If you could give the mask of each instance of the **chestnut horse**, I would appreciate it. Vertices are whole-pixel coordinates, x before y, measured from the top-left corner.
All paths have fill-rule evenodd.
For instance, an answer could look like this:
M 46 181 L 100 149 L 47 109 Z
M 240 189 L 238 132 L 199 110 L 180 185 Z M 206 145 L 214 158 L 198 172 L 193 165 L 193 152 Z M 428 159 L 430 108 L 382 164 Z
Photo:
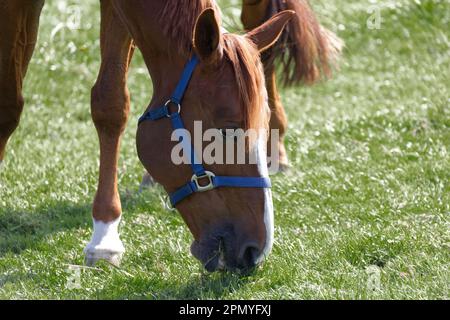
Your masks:
M 127 82 L 128 69 L 136 46 L 141 50 L 153 82 L 153 98 L 147 110 L 151 112 L 166 102 L 177 85 L 188 61 L 194 57 L 198 58 L 198 65 L 193 71 L 179 110 L 187 129 L 192 132 L 194 120 L 201 121 L 206 128 L 266 128 L 270 122 L 271 128 L 286 130 L 286 118 L 276 89 L 274 61 L 280 56 L 286 68 L 294 67 L 285 78 L 285 83 L 312 82 L 318 78 L 319 64 L 326 72 L 335 48 L 332 35 L 319 26 L 306 2 L 299 0 L 244 0 L 242 20 L 248 32 L 244 36 L 221 32 L 220 12 L 213 0 L 195 0 L 183 2 L 172 0 L 139 1 L 135 0 L 102 0 L 101 5 L 101 68 L 91 96 L 91 113 L 100 141 L 100 171 L 98 187 L 93 206 L 94 234 L 85 250 L 87 263 L 92 264 L 101 259 L 117 265 L 125 251 L 118 233 L 122 210 L 117 185 L 117 166 L 120 141 L 127 122 L 130 104 Z M 266 186 L 258 187 L 253 184 L 245 187 L 218 188 L 193 195 L 175 205 L 195 238 L 191 251 L 210 272 L 219 269 L 246 270 L 255 266 L 270 252 L 273 240 L 273 210 L 270 190 Z M 0 162 L 3 158 L 6 143 L 18 124 L 23 105 L 22 84 L 36 41 L 40 13 L 44 0 L 0 0 L 0 108 Z M 139 158 L 153 178 L 171 194 L 192 178 L 190 165 L 173 165 L 170 156 L 174 144 L 171 139 L 173 129 L 169 120 L 142 122 L 137 133 L 137 142 Z M 267 176 L 266 149 L 267 138 L 259 137 L 257 141 L 246 146 L 248 153 L 255 152 L 258 156 L 257 164 L 233 165 L 210 165 L 207 169 L 221 176 L 263 178 Z M 287 165 L 285 150 L 280 147 L 281 162 Z M 264 68 L 258 52 L 263 52 Z M 267 100 L 272 111 L 269 119 Z M 289 22 L 287 32 L 282 31 Z

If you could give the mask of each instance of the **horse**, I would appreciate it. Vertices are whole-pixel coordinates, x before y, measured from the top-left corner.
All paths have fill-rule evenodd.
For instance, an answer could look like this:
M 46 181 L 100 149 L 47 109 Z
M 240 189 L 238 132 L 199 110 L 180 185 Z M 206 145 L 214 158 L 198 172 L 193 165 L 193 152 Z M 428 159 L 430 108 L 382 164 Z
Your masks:
M 246 144 L 246 152 L 257 154 L 257 163 L 238 165 L 211 165 L 193 164 L 173 165 L 170 155 L 175 143 L 171 139 L 174 129 L 185 128 L 192 133 L 194 121 L 202 121 L 205 127 L 220 130 L 241 128 L 246 129 L 274 128 L 286 131 L 286 118 L 276 88 L 274 63 L 281 55 L 286 67 L 296 66 L 284 81 L 289 84 L 317 80 L 320 63 L 327 66 L 335 48 L 332 35 L 320 26 L 304 0 L 244 0 L 242 18 L 246 30 L 246 34 L 234 34 L 222 31 L 220 10 L 214 0 L 199 0 L 185 1 L 167 0 L 139 1 L 104 0 L 100 2 L 101 20 L 100 46 L 101 65 L 97 79 L 91 91 L 91 113 L 100 143 L 100 163 L 98 185 L 92 208 L 93 222 L 93 236 L 85 249 L 86 263 L 91 266 L 101 259 L 118 266 L 125 251 L 118 232 L 122 211 L 117 184 L 117 167 L 121 138 L 127 124 L 130 105 L 130 98 L 127 86 L 128 71 L 136 47 L 141 51 L 153 82 L 153 96 L 143 118 L 139 126 L 136 139 L 139 158 L 147 171 L 170 195 L 171 204 L 178 210 L 193 236 L 192 253 L 208 271 L 225 270 L 240 271 L 253 269 L 267 257 L 273 245 L 273 208 L 266 160 L 268 138 L 262 135 Z M 6 143 L 18 125 L 23 106 L 22 85 L 35 45 L 43 0 L 0 0 L 0 27 L 2 34 L 0 41 L 0 161 L 4 158 Z M 281 161 L 287 162 L 285 147 L 280 146 Z

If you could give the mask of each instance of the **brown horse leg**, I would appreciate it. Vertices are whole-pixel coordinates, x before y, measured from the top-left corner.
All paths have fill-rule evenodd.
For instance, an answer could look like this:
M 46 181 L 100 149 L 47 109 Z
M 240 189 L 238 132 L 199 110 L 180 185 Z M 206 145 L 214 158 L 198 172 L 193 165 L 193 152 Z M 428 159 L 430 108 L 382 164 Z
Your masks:
M 22 92 L 22 85 L 35 45 L 37 37 L 39 22 L 39 18 L 44 1 L 42 0 L 31 1 L 15 0 L 0 0 L 0 28 L 1 32 L 0 41 L 0 162 L 4 159 L 6 145 L 10 137 L 18 126 L 24 103 Z
M 127 85 L 127 74 L 134 50 L 133 41 L 114 11 L 110 1 L 101 1 L 101 66 L 97 81 L 92 90 L 91 105 L 92 117 L 98 133 L 100 144 L 100 167 L 98 188 L 93 205 L 94 233 L 91 241 L 85 249 L 87 264 L 92 265 L 99 260 L 105 260 L 115 265 L 119 265 L 124 249 L 123 245 L 119 237 L 118 230 L 121 214 L 121 204 L 117 184 L 117 168 L 121 137 L 127 122 L 130 104 L 130 100 Z
M 289 168 L 289 163 L 284 141 L 288 123 L 286 114 L 279 95 L 276 83 L 276 76 L 274 67 L 269 54 L 263 53 L 262 59 L 265 69 L 265 76 L 269 102 L 269 106 L 271 110 L 270 129 L 273 130 L 279 130 L 278 153 L 279 171 L 284 171 Z M 243 0 L 242 17 L 241 15 L 242 21 L 246 30 L 250 30 L 255 28 L 265 22 L 266 19 L 270 18 L 268 12 L 270 1 L 268 0 Z M 276 159 L 271 154 L 271 147 L 269 144 L 268 149 L 268 155 L 271 160 Z M 273 168 L 278 167 L 272 163 L 269 167 Z
M 277 140 L 278 150 L 278 171 L 283 172 L 289 168 L 289 162 L 284 140 L 288 124 L 288 120 L 277 89 L 275 71 L 273 66 L 265 69 L 266 77 L 266 83 L 268 95 L 268 99 L 271 112 L 270 125 L 270 130 L 278 130 L 278 142 Z M 277 159 L 271 153 L 271 146 L 270 144 L 272 139 L 269 139 L 268 155 L 271 162 Z M 277 167 L 274 163 L 271 163 L 269 167 L 276 169 Z

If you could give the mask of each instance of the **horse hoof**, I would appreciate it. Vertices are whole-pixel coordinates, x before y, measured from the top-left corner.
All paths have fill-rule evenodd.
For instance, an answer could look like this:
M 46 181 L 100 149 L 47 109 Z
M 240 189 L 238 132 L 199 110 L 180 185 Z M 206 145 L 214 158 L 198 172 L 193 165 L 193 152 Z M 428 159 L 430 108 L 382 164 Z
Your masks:
M 91 241 L 87 245 L 84 250 L 85 256 L 85 264 L 89 266 L 95 265 L 98 261 L 102 260 L 107 262 L 114 266 L 119 267 L 125 248 L 119 236 L 118 229 L 121 219 L 120 217 L 115 220 L 107 223 L 100 221 L 93 220 L 94 224 L 94 229 Z
M 140 185 L 139 192 L 140 193 L 145 189 L 147 189 L 155 185 L 155 182 L 153 178 L 146 172 L 143 177 L 142 181 Z
M 97 262 L 102 261 L 104 261 L 110 264 L 115 267 L 119 267 L 123 256 L 123 253 L 114 252 L 108 251 L 97 251 L 95 252 L 86 252 L 85 257 L 85 264 L 86 266 L 91 267 L 95 266 Z

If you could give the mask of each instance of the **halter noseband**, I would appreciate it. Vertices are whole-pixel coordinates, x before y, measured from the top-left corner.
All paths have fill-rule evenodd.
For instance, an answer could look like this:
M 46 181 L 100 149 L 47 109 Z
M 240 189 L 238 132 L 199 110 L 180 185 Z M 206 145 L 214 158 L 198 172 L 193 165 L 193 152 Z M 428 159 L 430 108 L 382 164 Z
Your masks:
M 217 176 L 213 173 L 205 170 L 202 164 L 197 161 L 195 152 L 189 140 L 184 146 L 186 153 L 190 155 L 192 171 L 194 173 L 190 181 L 169 195 L 170 202 L 173 207 L 188 197 L 195 193 L 208 191 L 216 188 L 223 187 L 258 188 L 271 188 L 271 182 L 269 177 L 249 177 L 227 176 Z M 199 62 L 198 58 L 194 55 L 185 67 L 180 80 L 171 98 L 167 101 L 165 105 L 156 109 L 147 111 L 139 120 L 139 124 L 148 120 L 155 121 L 167 118 L 171 119 L 173 130 L 185 129 L 181 116 L 181 104 L 182 100 L 194 71 Z M 172 103 L 177 106 L 177 110 L 171 114 L 169 107 Z M 207 179 L 208 185 L 200 185 L 199 181 Z M 180 137 L 180 141 L 184 141 L 184 137 Z

